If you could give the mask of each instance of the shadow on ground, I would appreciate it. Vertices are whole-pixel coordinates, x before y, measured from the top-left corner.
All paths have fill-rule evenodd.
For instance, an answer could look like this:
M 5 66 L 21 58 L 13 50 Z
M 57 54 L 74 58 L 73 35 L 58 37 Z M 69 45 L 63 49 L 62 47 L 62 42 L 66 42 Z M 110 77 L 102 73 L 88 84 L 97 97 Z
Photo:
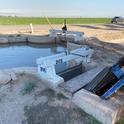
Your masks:
M 102 25 L 74 25 L 72 26 L 76 26 L 84 28 L 93 29 L 108 30 L 112 30 L 123 31 L 124 29 L 124 24 L 104 24 Z M 101 26 L 102 26 L 102 27 L 101 28 Z

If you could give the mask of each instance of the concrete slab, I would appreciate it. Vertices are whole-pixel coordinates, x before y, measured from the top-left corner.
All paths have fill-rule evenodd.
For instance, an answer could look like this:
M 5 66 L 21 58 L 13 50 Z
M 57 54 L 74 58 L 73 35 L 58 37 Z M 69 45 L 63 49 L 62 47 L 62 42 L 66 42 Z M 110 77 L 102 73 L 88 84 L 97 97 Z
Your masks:
M 3 38 L 5 37 L 2 38 L 1 36 L 0 40 L 0 44 L 4 44 L 8 43 L 8 38 Z
M 42 44 L 48 44 L 55 43 L 55 38 L 52 38 L 48 36 L 28 36 L 28 42 L 31 43 L 35 43 L 39 44 L 37 43 Z
M 59 88 L 65 92 L 69 92 L 67 93 L 72 94 L 87 84 L 91 81 L 92 81 L 92 80 L 98 73 L 102 71 L 104 67 L 98 67 L 93 69 L 92 69 L 74 78 L 64 83 L 59 85 Z
M 27 37 L 22 35 L 23 36 L 19 35 L 21 36 L 9 36 L 8 39 L 8 43 L 26 43 L 27 41 Z
M 97 95 L 93 94 L 88 91 L 87 91 L 84 89 L 80 90 L 79 92 L 75 93 L 72 99 L 72 100 L 76 105 L 82 109 L 87 113 L 91 115 L 104 124 L 114 124 L 118 121 L 119 121 L 120 118 L 123 117 L 124 113 L 124 96 L 116 94 L 115 96 L 108 100 L 103 100 L 99 97 Z

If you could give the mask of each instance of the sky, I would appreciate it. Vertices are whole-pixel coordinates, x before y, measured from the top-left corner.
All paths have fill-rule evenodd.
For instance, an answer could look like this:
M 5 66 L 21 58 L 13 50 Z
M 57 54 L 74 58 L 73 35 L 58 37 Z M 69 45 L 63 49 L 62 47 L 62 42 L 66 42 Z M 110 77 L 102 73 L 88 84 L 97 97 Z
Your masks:
M 59 17 L 107 17 L 120 16 L 124 17 L 124 0 L 0 0 L 0 15 L 5 15 L 10 16 L 8 15 L 15 16 L 38 16 Z

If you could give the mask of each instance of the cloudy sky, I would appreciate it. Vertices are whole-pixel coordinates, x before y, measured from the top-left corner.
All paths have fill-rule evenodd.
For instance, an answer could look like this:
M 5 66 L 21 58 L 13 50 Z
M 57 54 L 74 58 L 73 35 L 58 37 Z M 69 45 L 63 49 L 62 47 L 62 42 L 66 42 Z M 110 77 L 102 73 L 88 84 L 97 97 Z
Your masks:
M 65 17 L 106 17 L 119 16 L 123 16 L 124 18 L 124 0 L 0 0 L 0 15 L 11 15 L 16 16 L 14 15 L 21 16 L 40 16 Z

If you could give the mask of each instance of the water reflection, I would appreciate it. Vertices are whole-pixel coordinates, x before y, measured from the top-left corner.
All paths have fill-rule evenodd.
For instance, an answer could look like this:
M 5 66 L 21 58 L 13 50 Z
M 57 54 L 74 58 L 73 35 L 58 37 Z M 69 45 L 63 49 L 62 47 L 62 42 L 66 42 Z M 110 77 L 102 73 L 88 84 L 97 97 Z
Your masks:
M 18 44 L 14 44 L 4 45 L 0 46 L 0 69 L 10 68 L 14 67 L 27 66 L 37 66 L 36 63 L 36 59 L 42 56 L 46 56 L 51 55 L 65 51 L 65 48 L 61 46 L 53 44 L 52 45 L 48 45 L 32 44 L 24 44 L 20 43 Z

